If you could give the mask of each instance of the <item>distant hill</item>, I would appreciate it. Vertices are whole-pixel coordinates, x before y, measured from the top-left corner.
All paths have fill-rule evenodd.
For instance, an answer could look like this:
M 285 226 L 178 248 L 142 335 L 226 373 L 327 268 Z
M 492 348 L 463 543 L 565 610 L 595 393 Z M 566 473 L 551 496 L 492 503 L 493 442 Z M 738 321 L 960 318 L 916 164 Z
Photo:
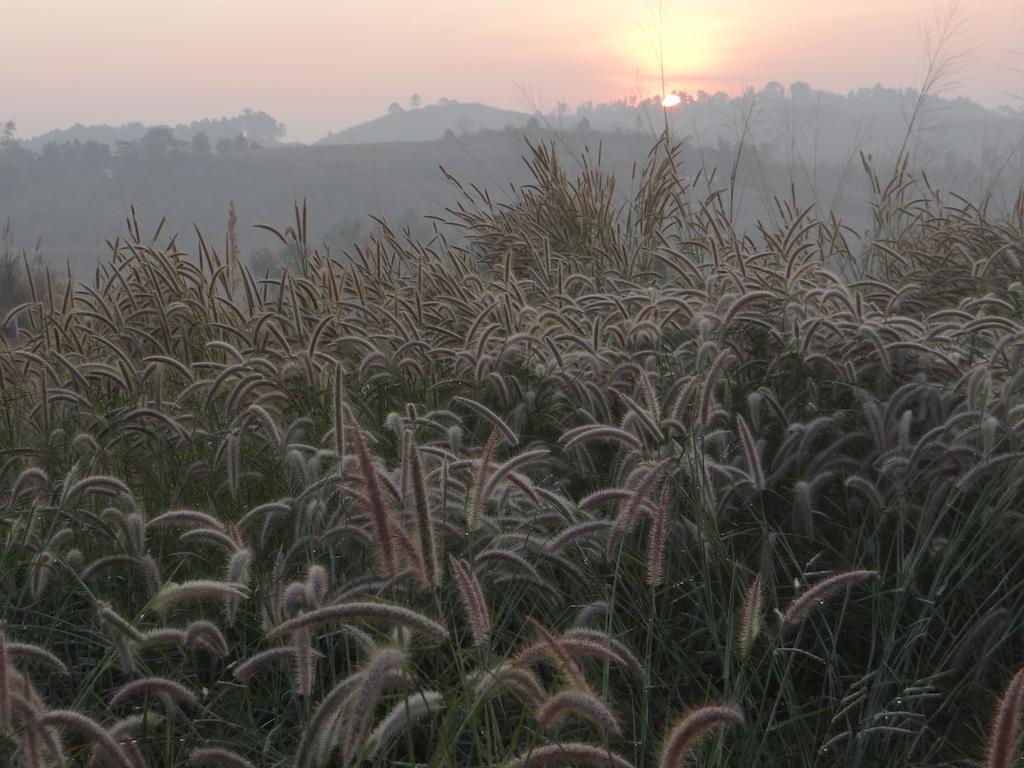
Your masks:
M 323 145 L 431 141 L 442 138 L 447 130 L 451 130 L 456 136 L 470 135 L 485 130 L 501 130 L 509 127 L 522 128 L 530 118 L 528 114 L 491 107 L 480 103 L 447 102 L 406 110 L 398 108 L 381 117 L 328 135 L 317 143 Z
M 286 127 L 266 112 L 246 109 L 240 115 L 218 118 L 208 118 L 170 126 L 146 125 L 140 122 L 133 122 L 117 126 L 76 124 L 66 129 L 53 130 L 21 142 L 27 148 L 39 153 L 48 143 L 82 142 L 94 141 L 100 144 L 112 146 L 119 141 L 134 142 L 142 138 L 151 128 L 170 127 L 175 140 L 190 142 L 197 133 L 205 133 L 213 144 L 222 139 L 233 139 L 239 135 L 264 147 L 280 146 Z
M 66 129 L 55 129 L 35 137 L 19 142 L 28 148 L 39 153 L 45 145 L 52 142 L 59 144 L 77 141 L 84 143 L 92 141 L 105 145 L 112 146 L 118 141 L 136 141 L 142 138 L 151 127 L 139 122 L 133 122 L 115 126 L 105 124 L 87 125 L 77 123 Z

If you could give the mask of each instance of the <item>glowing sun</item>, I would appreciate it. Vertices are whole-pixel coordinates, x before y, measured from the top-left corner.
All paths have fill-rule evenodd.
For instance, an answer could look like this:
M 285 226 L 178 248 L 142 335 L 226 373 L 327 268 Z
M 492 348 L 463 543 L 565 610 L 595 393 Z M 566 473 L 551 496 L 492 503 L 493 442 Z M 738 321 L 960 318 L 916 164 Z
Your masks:
M 662 106 L 666 108 L 671 108 L 677 106 L 681 103 L 681 99 L 676 93 L 670 93 L 665 95 L 661 101 Z

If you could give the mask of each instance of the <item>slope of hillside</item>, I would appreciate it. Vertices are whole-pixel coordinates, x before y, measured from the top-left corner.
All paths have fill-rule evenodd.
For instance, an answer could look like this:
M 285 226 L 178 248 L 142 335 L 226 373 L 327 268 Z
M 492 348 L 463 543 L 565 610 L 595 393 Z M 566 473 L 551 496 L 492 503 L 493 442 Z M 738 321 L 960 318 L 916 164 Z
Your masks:
M 530 117 L 526 114 L 492 107 L 478 103 L 450 103 L 436 104 L 408 110 L 396 110 L 376 119 L 330 134 L 318 143 L 326 145 L 393 142 L 426 141 L 440 139 L 448 129 L 458 135 L 473 133 L 483 130 L 499 130 L 509 127 L 522 127 Z

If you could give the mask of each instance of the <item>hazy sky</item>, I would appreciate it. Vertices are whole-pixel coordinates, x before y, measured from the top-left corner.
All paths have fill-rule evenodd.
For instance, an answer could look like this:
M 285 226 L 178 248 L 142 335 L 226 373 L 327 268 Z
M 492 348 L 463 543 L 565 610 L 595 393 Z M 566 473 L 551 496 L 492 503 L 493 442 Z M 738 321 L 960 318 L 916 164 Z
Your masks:
M 0 120 L 14 118 L 23 137 L 75 123 L 174 123 L 238 113 L 244 107 L 265 110 L 288 125 L 287 139 L 309 140 L 383 113 L 392 100 L 405 104 L 414 92 L 428 104 L 443 96 L 520 109 L 655 93 L 656 58 L 650 35 L 656 2 L 639 0 L 159 0 L 1 0 L 0 38 L 5 60 L 0 68 Z M 669 88 L 739 91 L 747 85 L 805 80 L 815 87 L 843 91 L 869 85 L 912 86 L 920 82 L 924 60 L 922 30 L 948 6 L 948 0 L 665 0 L 668 18 L 663 27 Z M 966 40 L 976 59 L 961 70 L 966 82 L 956 91 L 991 105 L 1014 102 L 1011 94 L 1024 95 L 1024 42 L 1023 0 L 962 0 Z

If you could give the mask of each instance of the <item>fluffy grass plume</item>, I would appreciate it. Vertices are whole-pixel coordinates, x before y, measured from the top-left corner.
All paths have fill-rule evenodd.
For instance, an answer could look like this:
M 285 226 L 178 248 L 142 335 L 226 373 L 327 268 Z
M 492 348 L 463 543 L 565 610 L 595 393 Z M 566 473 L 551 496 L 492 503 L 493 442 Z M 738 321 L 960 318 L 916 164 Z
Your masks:
M 812 587 L 790 603 L 783 615 L 783 620 L 786 625 L 796 625 L 803 621 L 813 608 L 835 593 L 846 587 L 862 583 L 877 575 L 876 571 L 868 570 L 852 570 L 833 575 Z
M 743 714 L 733 707 L 710 705 L 695 710 L 686 715 L 672 728 L 664 742 L 658 764 L 660 768 L 681 768 L 687 755 L 696 741 L 710 731 L 724 726 L 745 724 Z
M 457 592 L 470 626 L 474 646 L 487 646 L 490 636 L 490 618 L 484 595 L 479 583 L 466 562 L 452 554 L 449 558 L 450 567 L 457 585 Z
M 254 768 L 253 763 L 235 752 L 222 747 L 200 747 L 192 750 L 189 755 L 189 765 L 198 768 Z
M 740 657 L 744 658 L 748 655 L 762 628 L 764 605 L 764 587 L 761 575 L 758 574 L 752 583 L 742 604 L 737 625 L 737 643 Z
M 505 768 L 553 768 L 557 766 L 592 766 L 596 768 L 633 768 L 633 764 L 624 758 L 606 749 L 580 742 L 568 742 L 545 745 L 536 748 L 503 764 Z
M 568 689 L 557 692 L 545 701 L 537 711 L 537 721 L 546 730 L 553 730 L 568 716 L 575 715 L 592 723 L 604 734 L 615 736 L 622 734 L 618 719 L 604 702 L 588 691 Z
M 1021 724 L 1021 713 L 1024 706 L 1024 668 L 1012 678 L 1001 699 L 991 725 L 988 751 L 986 758 L 986 768 L 1010 768 L 1019 739 Z
M 387 624 L 403 626 L 434 641 L 442 642 L 448 639 L 448 632 L 442 625 L 417 612 L 400 606 L 381 603 L 359 602 L 351 602 L 327 606 L 303 613 L 278 625 L 269 631 L 266 636 L 271 639 L 289 634 L 297 629 L 316 626 L 325 623 L 362 621 L 381 622 Z

